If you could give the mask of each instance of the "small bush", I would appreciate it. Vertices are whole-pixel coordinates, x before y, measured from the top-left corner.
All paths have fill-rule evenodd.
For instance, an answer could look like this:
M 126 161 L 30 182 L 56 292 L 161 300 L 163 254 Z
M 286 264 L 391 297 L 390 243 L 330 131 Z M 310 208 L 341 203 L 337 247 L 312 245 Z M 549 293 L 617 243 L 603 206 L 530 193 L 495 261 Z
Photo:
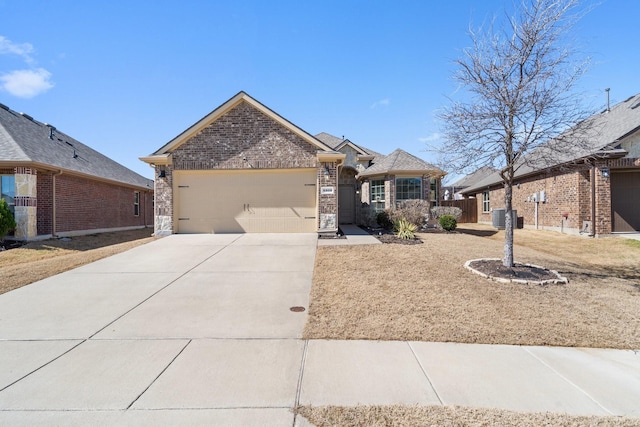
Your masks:
M 430 208 L 430 202 L 423 200 L 413 199 L 399 202 L 396 209 L 389 212 L 390 219 L 395 222 L 397 220 L 404 219 L 411 223 L 417 225 L 420 229 L 429 220 Z
M 390 216 L 390 212 L 387 210 L 379 212 L 376 216 L 376 220 L 379 226 L 385 229 L 391 229 L 393 225 L 393 222 Z
M 4 199 L 0 199 L 0 241 L 2 241 L 9 230 L 10 231 L 16 227 L 16 223 L 7 203 Z
M 418 226 L 410 222 L 405 219 L 400 219 L 393 222 L 394 231 L 399 238 L 404 239 L 414 239 Z
M 360 216 L 359 221 L 360 225 L 367 227 L 374 228 L 378 226 L 376 216 L 376 214 L 372 208 L 367 204 L 361 204 Z
M 439 223 L 442 228 L 447 231 L 452 231 L 456 229 L 457 225 L 457 221 L 455 217 L 451 215 L 444 215 L 439 218 Z
M 456 222 L 460 220 L 462 216 L 462 209 L 457 207 L 449 206 L 436 206 L 431 209 L 431 214 L 434 219 L 439 220 L 442 216 L 447 215 L 455 217 Z

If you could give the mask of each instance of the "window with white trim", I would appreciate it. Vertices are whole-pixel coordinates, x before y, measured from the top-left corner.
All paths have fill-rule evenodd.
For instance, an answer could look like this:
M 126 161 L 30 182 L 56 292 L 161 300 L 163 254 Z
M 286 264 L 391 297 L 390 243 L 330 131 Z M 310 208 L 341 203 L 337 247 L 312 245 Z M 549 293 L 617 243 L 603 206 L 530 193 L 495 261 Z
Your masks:
M 382 212 L 385 208 L 385 182 L 383 178 L 378 180 L 372 180 L 370 183 L 371 204 L 373 207 L 375 212 Z
M 134 191 L 134 216 L 139 216 L 140 210 L 140 193 L 136 191 L 135 193 Z
M 489 191 L 484 191 L 486 192 L 483 192 L 482 206 L 484 214 L 485 213 L 490 212 L 490 195 Z
M 397 202 L 405 200 L 423 199 L 422 194 L 422 178 L 409 177 L 411 178 L 396 178 L 396 200 Z

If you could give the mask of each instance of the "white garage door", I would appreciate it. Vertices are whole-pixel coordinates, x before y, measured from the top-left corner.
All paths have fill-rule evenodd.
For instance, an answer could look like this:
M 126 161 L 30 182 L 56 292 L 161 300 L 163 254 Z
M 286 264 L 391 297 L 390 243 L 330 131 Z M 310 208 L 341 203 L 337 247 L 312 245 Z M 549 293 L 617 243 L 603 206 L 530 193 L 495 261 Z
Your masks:
M 174 214 L 178 233 L 226 233 L 249 232 L 313 232 L 317 231 L 316 220 L 316 169 L 298 169 L 297 170 L 257 171 L 174 171 Z

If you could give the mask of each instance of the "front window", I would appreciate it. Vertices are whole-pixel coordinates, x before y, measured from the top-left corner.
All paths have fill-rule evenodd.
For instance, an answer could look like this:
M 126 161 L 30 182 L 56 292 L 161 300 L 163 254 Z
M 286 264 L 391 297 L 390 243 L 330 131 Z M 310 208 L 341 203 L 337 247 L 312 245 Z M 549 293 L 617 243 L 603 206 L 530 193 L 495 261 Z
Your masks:
M 485 191 L 484 193 L 483 191 L 483 199 L 482 204 L 483 212 L 490 212 L 490 200 L 489 191 Z
M 396 201 L 410 200 L 417 199 L 422 199 L 422 178 L 396 178 Z
M 382 212 L 385 208 L 385 182 L 382 178 L 382 180 L 372 180 L 370 184 L 371 199 L 370 200 L 375 212 Z
M 15 215 L 15 179 L 14 175 L 0 175 L 0 198 L 4 199 L 9 207 L 10 211 Z
M 135 216 L 139 216 L 139 209 L 140 193 L 138 192 L 134 192 L 134 214 Z
M 433 202 L 437 202 L 438 200 L 438 180 L 434 178 L 430 178 L 430 201 Z

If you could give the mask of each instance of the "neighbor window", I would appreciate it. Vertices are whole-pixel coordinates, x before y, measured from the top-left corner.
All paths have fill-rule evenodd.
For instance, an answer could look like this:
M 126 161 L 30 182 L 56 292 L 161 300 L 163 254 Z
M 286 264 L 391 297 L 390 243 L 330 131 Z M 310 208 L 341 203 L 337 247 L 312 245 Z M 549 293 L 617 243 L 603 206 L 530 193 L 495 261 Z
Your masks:
M 489 191 L 484 191 L 483 194 L 482 204 L 483 212 L 490 212 L 490 200 Z
M 396 178 L 396 201 L 410 200 L 415 199 L 422 199 L 422 178 Z
M 140 197 L 140 193 L 138 192 L 134 192 L 134 214 L 135 216 L 139 216 L 139 209 Z
M 382 178 L 382 180 L 373 180 L 370 182 L 371 204 L 374 208 L 374 212 L 379 212 L 385 210 L 385 182 Z
M 0 175 L 0 198 L 4 199 L 9 207 L 10 211 L 15 215 L 15 179 L 14 175 Z

